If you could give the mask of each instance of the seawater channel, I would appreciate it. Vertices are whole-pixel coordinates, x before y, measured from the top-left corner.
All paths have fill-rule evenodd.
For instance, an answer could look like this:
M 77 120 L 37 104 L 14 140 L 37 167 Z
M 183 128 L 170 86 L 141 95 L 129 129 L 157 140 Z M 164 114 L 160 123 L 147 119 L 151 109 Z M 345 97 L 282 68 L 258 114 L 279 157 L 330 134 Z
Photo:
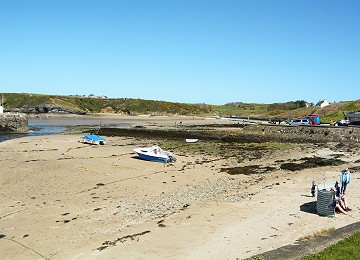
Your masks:
M 104 126 L 125 127 L 130 127 L 130 122 L 125 122 L 118 118 L 112 118 L 96 117 L 90 116 L 88 117 L 54 117 L 42 118 L 30 117 L 28 120 L 29 128 L 29 132 L 20 134 L 16 133 L 0 133 L 0 142 L 12 139 L 24 137 L 29 136 L 38 136 L 45 135 L 60 134 L 66 132 L 69 127 L 80 126 L 87 126 L 100 127 Z
M 19 138 L 27 136 L 37 136 L 44 135 L 59 134 L 65 132 L 67 128 L 66 126 L 61 126 L 43 125 L 29 125 L 29 132 L 24 134 L 1 133 L 0 134 L 0 142 L 1 142 L 12 139 Z

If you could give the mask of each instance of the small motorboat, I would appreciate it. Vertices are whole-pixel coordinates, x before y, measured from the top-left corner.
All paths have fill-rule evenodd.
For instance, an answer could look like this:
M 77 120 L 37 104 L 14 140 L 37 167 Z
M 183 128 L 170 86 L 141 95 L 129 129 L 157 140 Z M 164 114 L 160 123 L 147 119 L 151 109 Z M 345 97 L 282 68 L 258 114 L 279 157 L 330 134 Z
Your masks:
M 153 147 L 136 148 L 132 150 L 136 153 L 137 153 L 140 158 L 145 160 L 159 162 L 165 163 L 172 162 L 176 161 L 174 154 L 170 152 L 164 151 L 158 146 L 151 146 Z
M 88 135 L 84 136 L 82 141 L 84 142 L 82 143 L 85 143 L 97 145 L 105 145 L 106 141 L 106 139 L 97 135 L 93 134 Z

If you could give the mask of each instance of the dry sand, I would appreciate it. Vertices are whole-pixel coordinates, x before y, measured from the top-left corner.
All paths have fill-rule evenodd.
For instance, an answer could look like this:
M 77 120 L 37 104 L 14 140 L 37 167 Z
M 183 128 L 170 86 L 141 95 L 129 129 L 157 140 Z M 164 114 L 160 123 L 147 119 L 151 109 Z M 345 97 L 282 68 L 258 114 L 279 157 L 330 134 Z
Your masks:
M 360 178 L 357 172 L 352 173 L 353 181 L 349 184 L 347 196 L 352 210 L 348 215 L 338 214 L 336 218 L 319 217 L 314 211 L 315 199 L 310 196 L 311 180 L 332 182 L 338 180 L 341 169 L 347 166 L 356 166 L 355 161 L 360 159 L 359 150 L 350 148 L 335 152 L 328 148 L 304 147 L 291 151 L 275 153 L 269 157 L 250 160 L 240 165 L 253 164 L 272 165 L 279 160 L 299 159 L 308 156 L 328 157 L 332 154 L 341 154 L 348 163 L 342 166 L 324 167 L 293 172 L 279 170 L 265 174 L 249 175 L 229 175 L 219 170 L 224 167 L 235 166 L 236 162 L 221 158 L 208 158 L 201 154 L 177 154 L 177 161 L 164 167 L 161 163 L 149 162 L 137 159 L 132 149 L 139 146 L 153 145 L 157 141 L 117 137 L 109 137 L 105 146 L 91 146 L 79 142 L 82 135 L 54 135 L 14 139 L 0 143 L 0 183 L 1 187 L 0 208 L 0 258 L 5 259 L 217 259 L 242 259 L 295 242 L 299 239 L 325 229 L 343 227 L 359 220 L 360 194 L 355 189 L 360 183 Z

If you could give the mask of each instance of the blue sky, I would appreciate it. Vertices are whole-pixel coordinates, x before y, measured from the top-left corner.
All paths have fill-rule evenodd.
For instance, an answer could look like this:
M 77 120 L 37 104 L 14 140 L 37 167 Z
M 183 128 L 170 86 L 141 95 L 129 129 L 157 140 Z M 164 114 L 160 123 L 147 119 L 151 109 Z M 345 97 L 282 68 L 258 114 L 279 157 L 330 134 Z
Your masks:
M 304 100 L 315 103 L 322 98 L 331 101 L 359 100 L 360 88 L 360 1 L 354 0 L 152 0 L 0 0 L 0 92 L 31 93 L 70 95 L 105 95 L 112 98 L 136 98 L 191 103 L 223 104 L 233 102 L 271 103 Z

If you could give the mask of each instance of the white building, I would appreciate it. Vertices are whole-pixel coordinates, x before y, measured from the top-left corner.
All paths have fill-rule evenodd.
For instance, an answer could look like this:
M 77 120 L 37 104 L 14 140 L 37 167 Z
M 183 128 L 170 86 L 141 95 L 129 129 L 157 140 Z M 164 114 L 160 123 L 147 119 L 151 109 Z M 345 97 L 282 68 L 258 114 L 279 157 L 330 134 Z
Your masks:
M 316 107 L 321 107 L 322 108 L 327 106 L 331 104 L 325 99 L 324 100 L 320 100 L 316 105 Z

